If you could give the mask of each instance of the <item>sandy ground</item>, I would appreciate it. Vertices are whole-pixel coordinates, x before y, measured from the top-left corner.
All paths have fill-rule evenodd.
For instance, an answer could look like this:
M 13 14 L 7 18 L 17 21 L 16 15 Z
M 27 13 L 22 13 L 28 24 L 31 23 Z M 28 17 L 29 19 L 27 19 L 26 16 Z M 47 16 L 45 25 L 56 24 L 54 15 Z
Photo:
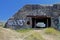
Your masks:
M 43 36 L 42 37 L 46 40 L 60 40 L 60 37 L 59 39 L 53 36 L 44 34 L 44 29 L 42 30 L 35 30 L 27 32 L 23 37 L 21 34 L 22 33 L 19 33 L 13 30 L 9 29 L 7 29 L 0 27 L 0 40 L 24 40 L 24 38 L 29 36 L 30 35 L 34 32 L 41 33 L 39 34 Z
M 46 35 L 42 32 L 45 30 L 33 30 L 36 32 L 41 33 L 39 34 L 43 36 L 42 37 L 46 40 L 54 40 L 53 37 L 51 37 L 47 35 Z
M 20 34 L 12 30 L 3 28 L 0 27 L 0 40 L 23 40 L 20 38 Z

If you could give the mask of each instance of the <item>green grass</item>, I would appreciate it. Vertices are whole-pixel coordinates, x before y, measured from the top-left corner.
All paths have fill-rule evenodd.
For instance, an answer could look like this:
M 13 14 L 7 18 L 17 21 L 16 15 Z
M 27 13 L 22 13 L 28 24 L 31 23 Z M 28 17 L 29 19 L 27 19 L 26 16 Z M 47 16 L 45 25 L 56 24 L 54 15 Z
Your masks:
M 60 32 L 57 30 L 53 28 L 46 28 L 45 31 L 46 34 L 50 34 L 55 35 L 60 34 Z
M 60 31 L 57 30 L 53 28 L 46 28 L 44 31 L 45 34 L 51 36 L 49 37 L 53 37 L 54 40 L 60 40 Z
M 44 38 L 39 34 L 41 33 L 33 32 L 32 34 L 25 38 L 25 40 L 44 40 Z
M 31 28 L 27 28 L 25 29 L 15 30 L 18 32 L 24 33 L 28 32 L 32 30 Z

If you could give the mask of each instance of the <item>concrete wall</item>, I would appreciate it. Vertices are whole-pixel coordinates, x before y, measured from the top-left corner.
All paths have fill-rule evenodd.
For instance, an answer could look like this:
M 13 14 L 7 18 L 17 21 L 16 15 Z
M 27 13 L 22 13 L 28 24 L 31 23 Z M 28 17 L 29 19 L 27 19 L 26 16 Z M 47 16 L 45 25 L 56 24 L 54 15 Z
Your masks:
M 49 6 L 36 5 L 25 5 L 24 7 L 20 9 L 17 13 L 10 18 L 9 19 L 7 22 L 6 27 L 9 27 L 14 28 L 14 27 L 18 29 L 19 28 L 32 28 L 32 20 L 29 16 L 28 18 L 27 15 L 32 15 L 36 16 L 37 15 L 42 16 L 42 15 L 46 16 L 50 16 L 51 18 L 51 26 L 57 28 L 58 26 L 57 25 L 59 21 L 57 20 L 59 19 L 58 15 L 60 14 L 60 9 L 59 11 L 60 6 L 58 5 Z M 17 25 L 13 26 L 11 24 L 11 26 L 8 24 L 10 19 L 11 21 L 12 19 L 13 25 L 16 21 Z M 17 20 L 24 20 L 23 23 L 22 27 L 21 25 L 18 25 L 20 21 L 18 23 Z M 30 25 L 27 24 L 27 21 L 30 21 Z M 56 6 L 58 7 L 56 8 L 55 6 Z M 14 21 L 15 21 L 15 22 L 14 23 Z

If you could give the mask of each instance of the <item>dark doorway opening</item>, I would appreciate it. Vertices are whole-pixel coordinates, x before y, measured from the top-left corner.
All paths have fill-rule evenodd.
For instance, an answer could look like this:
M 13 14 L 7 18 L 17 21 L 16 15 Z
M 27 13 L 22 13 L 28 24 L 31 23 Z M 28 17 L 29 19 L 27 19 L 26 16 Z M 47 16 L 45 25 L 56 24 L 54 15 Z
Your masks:
M 32 18 L 32 28 L 40 28 L 42 27 L 38 27 L 35 25 L 39 22 L 44 22 L 45 26 L 44 28 L 52 26 L 51 25 L 51 18 Z

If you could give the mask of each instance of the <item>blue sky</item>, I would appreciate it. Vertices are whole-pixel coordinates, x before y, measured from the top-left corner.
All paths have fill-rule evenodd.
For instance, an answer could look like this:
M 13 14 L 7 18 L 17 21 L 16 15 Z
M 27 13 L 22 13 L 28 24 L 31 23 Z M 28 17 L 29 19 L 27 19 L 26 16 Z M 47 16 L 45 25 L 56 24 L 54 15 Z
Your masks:
M 51 4 L 60 3 L 60 0 L 0 0 L 0 20 L 2 21 L 6 21 L 7 20 L 12 16 L 21 8 L 25 5 L 28 4 Z

